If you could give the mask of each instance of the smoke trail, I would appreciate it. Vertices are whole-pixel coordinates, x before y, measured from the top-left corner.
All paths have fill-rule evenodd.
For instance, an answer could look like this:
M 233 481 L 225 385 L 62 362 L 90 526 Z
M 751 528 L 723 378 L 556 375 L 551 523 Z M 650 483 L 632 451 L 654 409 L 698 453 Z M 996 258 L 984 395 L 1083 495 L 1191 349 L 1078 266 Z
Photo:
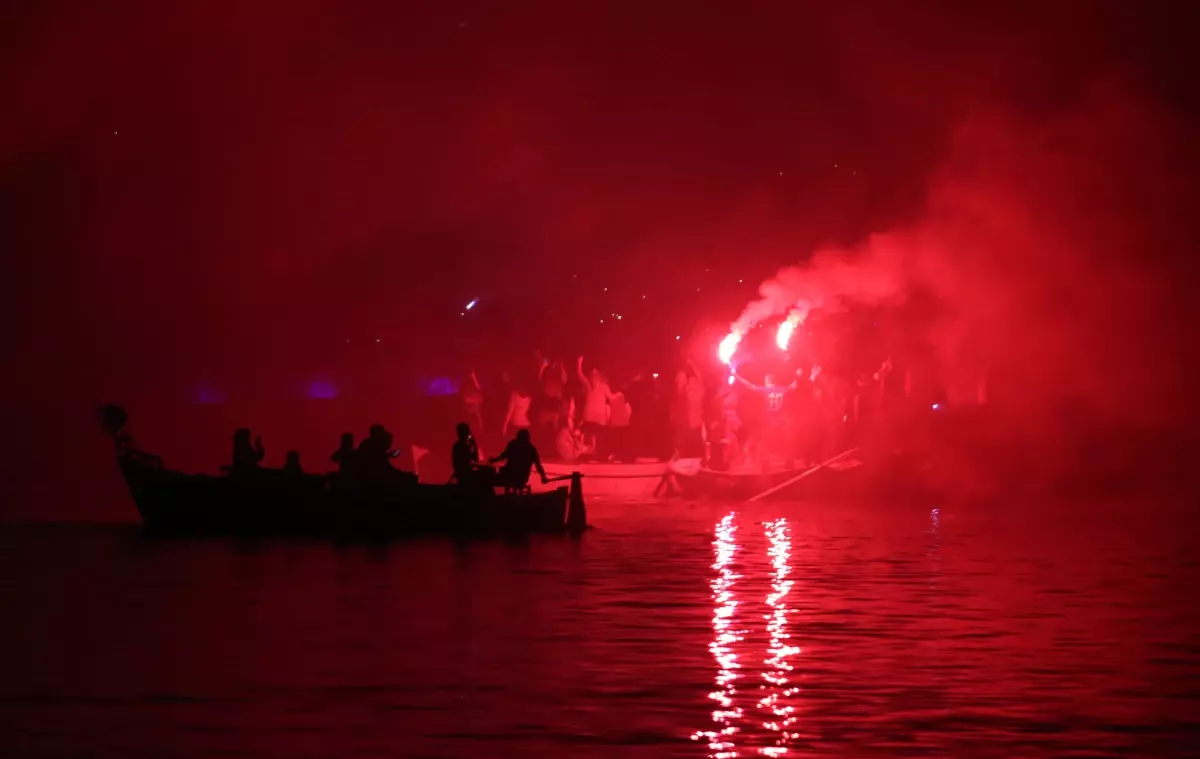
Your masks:
M 761 321 L 794 311 L 800 315 L 797 323 L 802 323 L 810 310 L 817 309 L 837 309 L 849 303 L 874 304 L 897 302 L 903 299 L 905 290 L 900 257 L 894 240 L 884 235 L 871 238 L 857 250 L 830 248 L 819 250 L 807 263 L 785 268 L 759 286 L 759 299 L 750 302 L 732 326 L 732 332 L 744 334 Z

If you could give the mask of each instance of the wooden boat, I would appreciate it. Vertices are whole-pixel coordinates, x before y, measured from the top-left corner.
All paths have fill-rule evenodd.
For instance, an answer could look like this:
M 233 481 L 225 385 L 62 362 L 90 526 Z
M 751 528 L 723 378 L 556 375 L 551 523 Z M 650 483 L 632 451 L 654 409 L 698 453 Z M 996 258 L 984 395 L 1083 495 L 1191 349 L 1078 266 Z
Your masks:
M 430 485 L 403 480 L 387 487 L 352 489 L 337 487 L 327 476 L 295 475 L 275 470 L 262 470 L 249 475 L 227 476 L 188 475 L 156 465 L 144 455 L 125 453 L 118 456 L 121 469 L 146 528 L 153 533 L 179 535 L 281 536 L 384 538 L 433 533 L 450 534 L 560 533 L 586 524 L 579 478 L 574 478 L 574 489 L 562 486 L 539 494 L 504 494 L 452 485 Z
M 734 501 L 757 500 L 773 497 L 782 499 L 813 495 L 845 483 L 850 473 L 862 466 L 862 462 L 853 457 L 858 449 L 851 449 L 815 466 L 764 471 L 760 468 L 742 467 L 721 471 L 706 468 L 700 459 L 678 459 L 671 464 L 671 486 L 678 489 L 679 494 L 690 497 Z
M 641 461 L 631 463 L 597 462 L 583 463 L 544 462 L 545 471 L 551 479 L 568 478 L 576 471 L 588 480 L 589 495 L 615 499 L 641 500 L 654 498 L 658 488 L 670 466 L 668 461 Z M 545 492 L 554 486 L 531 481 L 533 492 Z
M 397 471 L 386 482 L 352 487 L 338 482 L 336 476 L 296 474 L 279 470 L 257 470 L 245 474 L 218 476 L 183 473 L 166 468 L 160 458 L 133 449 L 121 434 L 126 412 L 112 405 L 101 410 L 102 421 L 116 440 L 118 464 L 146 529 L 159 535 L 292 536 L 377 539 L 434 533 L 457 535 L 581 532 L 586 526 L 586 511 L 582 496 L 581 475 L 572 472 L 570 488 L 560 485 L 542 493 L 496 493 L 493 489 L 419 483 L 415 475 Z

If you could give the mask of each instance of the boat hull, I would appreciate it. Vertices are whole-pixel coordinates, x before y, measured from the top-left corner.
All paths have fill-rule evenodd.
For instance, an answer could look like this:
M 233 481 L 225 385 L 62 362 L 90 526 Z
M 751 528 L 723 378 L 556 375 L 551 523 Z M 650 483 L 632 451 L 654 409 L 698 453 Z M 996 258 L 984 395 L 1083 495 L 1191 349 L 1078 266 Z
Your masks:
M 558 484 L 554 481 L 570 477 L 573 473 L 578 472 L 586 479 L 589 495 L 608 499 L 639 500 L 654 498 L 658 488 L 670 466 L 668 462 L 654 462 L 630 463 L 566 463 L 546 462 L 544 466 L 546 473 L 552 482 L 548 484 L 530 481 L 534 493 L 546 492 L 554 489 Z
M 120 467 L 147 531 L 162 535 L 286 536 L 360 538 L 385 538 L 427 534 L 471 535 L 475 534 L 550 533 L 566 531 L 569 490 L 566 486 L 535 495 L 504 495 L 446 485 L 430 485 L 401 480 L 390 486 L 358 491 L 337 487 L 322 476 L 290 475 L 267 470 L 248 477 L 215 477 L 183 474 L 123 457 Z
M 860 479 L 862 462 L 842 455 L 818 466 L 768 471 L 754 470 L 719 471 L 703 468 L 695 460 L 679 462 L 672 469 L 673 483 L 685 497 L 730 501 L 760 500 L 765 498 L 786 499 L 840 496 L 849 493 Z

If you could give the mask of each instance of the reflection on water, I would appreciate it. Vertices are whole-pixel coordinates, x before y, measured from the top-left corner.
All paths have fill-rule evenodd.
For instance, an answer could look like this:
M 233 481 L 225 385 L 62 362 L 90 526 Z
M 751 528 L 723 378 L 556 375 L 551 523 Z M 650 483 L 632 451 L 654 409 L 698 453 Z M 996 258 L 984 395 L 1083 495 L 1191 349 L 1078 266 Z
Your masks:
M 794 584 L 788 577 L 791 571 L 789 564 L 791 544 L 787 520 L 782 518 L 766 523 L 766 530 L 770 545 L 768 551 L 774 570 L 771 581 L 771 591 L 765 599 L 772 612 L 767 616 L 767 629 L 770 639 L 768 655 L 764 662 L 763 677 L 767 693 L 759 702 L 759 707 L 768 713 L 762 727 L 774 734 L 774 745 L 759 748 L 759 753 L 772 757 L 785 755 L 788 744 L 796 735 L 787 731 L 797 721 L 789 699 L 799 691 L 790 684 L 790 675 L 794 668 L 788 661 L 801 652 L 800 648 L 789 644 L 788 621 L 789 610 L 787 598 Z
M 622 759 L 905 756 L 954 759 L 1196 757 L 1200 684 L 1200 511 L 1152 503 L 901 504 L 882 502 L 857 505 L 802 503 L 698 504 L 597 505 L 589 514 L 597 528 L 578 541 L 550 538 L 462 543 L 434 540 L 370 547 L 298 542 L 148 541 L 131 529 L 0 529 L 0 758 L 253 756 L 257 759 L 386 757 Z
M 738 603 L 734 594 L 734 583 L 741 577 L 731 568 L 738 548 L 735 539 L 736 532 L 735 513 L 729 513 L 715 527 L 713 545 L 715 557 L 713 568 L 716 573 L 710 584 L 714 606 L 712 622 L 713 636 L 709 649 L 717 663 L 716 690 L 708 695 L 719 705 L 712 713 L 712 719 L 719 728 L 715 730 L 699 731 L 691 736 L 695 741 L 705 737 L 711 750 L 710 756 L 716 759 L 725 759 L 738 756 L 734 739 L 739 729 L 737 723 L 743 716 L 743 709 L 735 705 L 737 671 L 740 667 L 733 645 L 743 639 L 743 631 L 734 628 Z
M 713 529 L 714 575 L 710 582 L 713 602 L 712 637 L 708 647 L 716 664 L 716 689 L 707 696 L 718 703 L 710 715 L 717 729 L 697 731 L 690 736 L 694 740 L 707 739 L 710 758 L 731 759 L 740 755 L 738 750 L 757 744 L 755 751 L 763 756 L 778 757 L 786 754 L 790 743 L 797 737 L 793 727 L 797 720 L 792 699 L 800 691 L 793 682 L 793 658 L 802 652 L 790 642 L 788 597 L 794 585 L 791 575 L 791 538 L 788 520 L 783 518 L 763 522 L 769 568 L 764 567 L 768 582 L 763 602 L 766 607 L 765 628 L 760 630 L 739 629 L 739 603 L 735 594 L 735 584 L 744 577 L 735 570 L 735 559 L 746 558 L 749 572 L 757 572 L 758 565 L 750 562 L 759 557 L 738 557 L 742 550 L 737 541 L 736 512 L 724 516 Z M 759 699 L 755 705 L 761 717 L 762 736 L 746 735 L 742 722 L 745 712 L 735 682 L 741 678 L 738 645 L 748 651 L 765 644 Z M 754 582 L 742 591 L 752 594 L 761 587 L 761 583 Z

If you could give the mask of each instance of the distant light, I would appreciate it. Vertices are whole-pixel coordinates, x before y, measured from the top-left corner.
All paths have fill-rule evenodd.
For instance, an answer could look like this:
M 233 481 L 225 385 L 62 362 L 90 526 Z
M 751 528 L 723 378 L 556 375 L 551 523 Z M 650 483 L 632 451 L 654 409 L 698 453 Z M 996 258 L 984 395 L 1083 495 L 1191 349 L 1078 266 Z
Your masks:
M 609 288 L 605 287 L 603 289 L 604 292 L 607 292 Z
M 599 322 L 601 324 L 605 323 L 604 322 L 604 319 L 600 319 Z
M 940 404 L 936 403 L 932 404 L 932 410 L 938 410 L 941 408 Z
M 644 293 L 641 297 L 642 299 L 646 299 L 647 296 Z
M 742 284 L 744 280 L 740 279 L 738 281 L 739 284 Z
M 427 396 L 449 396 L 457 393 L 459 389 L 458 385 L 452 378 L 442 377 L 433 380 L 426 385 L 425 392 Z
M 679 335 L 678 334 L 675 338 L 677 341 L 681 339 L 681 336 Z
M 702 291 L 700 290 L 702 289 L 698 287 L 696 290 L 698 292 Z
M 376 338 L 375 342 L 380 344 L 381 340 L 380 338 Z
M 469 311 L 478 303 L 477 299 L 473 299 L 465 305 L 465 310 Z
M 616 317 L 619 320 L 623 319 L 622 318 L 622 316 L 618 314 Z
M 335 385 L 327 381 L 318 380 L 310 383 L 308 390 L 308 395 L 310 399 L 325 400 L 332 399 L 338 397 L 339 393 Z
M 659 377 L 659 373 L 652 373 L 652 377 L 655 379 L 657 379 Z
M 728 383 L 729 385 L 733 385 L 735 381 L 735 377 L 731 374 L 728 378 Z

